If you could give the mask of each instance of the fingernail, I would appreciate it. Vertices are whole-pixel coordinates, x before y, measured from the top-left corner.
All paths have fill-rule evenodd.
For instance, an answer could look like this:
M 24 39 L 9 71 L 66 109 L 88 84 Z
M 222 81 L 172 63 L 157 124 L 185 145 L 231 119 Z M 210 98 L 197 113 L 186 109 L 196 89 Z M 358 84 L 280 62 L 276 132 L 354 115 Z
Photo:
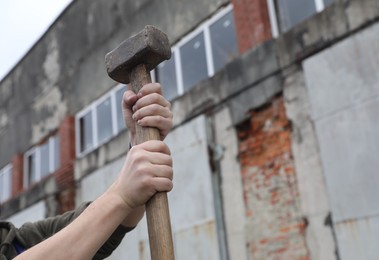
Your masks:
M 141 98 L 142 97 L 142 93 L 140 92 L 137 94 L 138 98 Z
M 133 106 L 132 109 L 135 113 L 136 110 L 136 106 Z
M 141 120 L 138 120 L 137 123 L 138 124 L 140 125 L 141 124 Z
M 134 114 L 133 113 L 132 117 L 135 121 L 136 118 L 136 115 Z

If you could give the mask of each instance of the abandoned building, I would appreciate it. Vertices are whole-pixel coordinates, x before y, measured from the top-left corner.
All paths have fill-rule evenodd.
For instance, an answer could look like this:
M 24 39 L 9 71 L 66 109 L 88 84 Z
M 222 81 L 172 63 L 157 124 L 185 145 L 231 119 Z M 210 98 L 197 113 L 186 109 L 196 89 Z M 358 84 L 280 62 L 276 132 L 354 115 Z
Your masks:
M 125 86 L 110 79 L 105 69 L 104 56 L 120 43 L 149 24 L 157 26 L 168 35 L 172 48 L 172 58 L 151 71 L 152 79 L 161 83 L 174 112 L 174 128 L 166 139 L 174 158 L 174 190 L 168 194 L 176 259 L 232 260 L 374 260 L 379 254 L 379 155 L 379 4 L 377 0 L 192 0 L 139 0 L 77 0 L 72 2 L 28 53 L 0 82 L 0 219 L 11 220 L 17 227 L 28 221 L 35 221 L 73 209 L 85 201 L 91 201 L 104 192 L 118 174 L 128 150 L 128 130 L 124 125 L 120 103 Z M 123 241 L 109 259 L 151 259 L 146 223 L 144 219 Z

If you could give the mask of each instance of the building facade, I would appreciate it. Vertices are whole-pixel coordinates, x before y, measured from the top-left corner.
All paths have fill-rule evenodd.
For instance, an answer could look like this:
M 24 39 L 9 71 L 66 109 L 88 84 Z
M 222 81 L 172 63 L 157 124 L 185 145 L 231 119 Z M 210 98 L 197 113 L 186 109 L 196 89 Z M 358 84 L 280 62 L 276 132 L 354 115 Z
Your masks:
M 165 0 L 159 1 L 75 0 L 62 14 L 31 50 L 0 83 L 0 217 L 18 225 L 56 215 L 76 207 L 83 202 L 92 200 L 104 192 L 116 177 L 128 150 L 128 132 L 123 123 L 119 104 L 125 87 L 113 81 L 106 75 L 104 56 L 126 38 L 138 32 L 147 24 L 153 24 L 166 32 L 172 45 L 172 58 L 158 66 L 152 73 L 153 80 L 162 83 L 164 93 L 171 102 L 174 115 L 174 128 L 166 139 L 174 158 L 174 189 L 169 195 L 170 210 L 176 259 L 229 259 L 242 260 L 259 259 L 336 260 L 376 259 L 379 252 L 379 205 L 376 201 L 379 179 L 379 86 L 376 72 L 379 67 L 379 3 L 374 0 L 211 0 L 201 1 Z M 150 259 L 146 220 L 126 237 L 110 259 Z

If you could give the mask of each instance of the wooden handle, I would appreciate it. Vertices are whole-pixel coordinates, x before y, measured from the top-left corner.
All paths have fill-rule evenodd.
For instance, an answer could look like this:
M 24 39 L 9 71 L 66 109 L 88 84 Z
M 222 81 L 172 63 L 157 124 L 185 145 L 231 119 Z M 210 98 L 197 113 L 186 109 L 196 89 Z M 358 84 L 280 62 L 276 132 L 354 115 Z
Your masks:
M 172 237 L 170 219 L 167 195 L 167 192 L 159 192 L 148 201 L 146 205 L 146 210 L 148 229 L 150 246 L 151 258 L 153 260 L 174 260 L 173 240 Z M 132 90 L 137 94 L 144 84 L 151 83 L 150 74 L 145 65 L 141 64 L 136 66 L 130 73 L 130 85 Z M 160 134 L 158 129 L 136 125 L 136 142 L 139 144 L 149 140 L 160 140 Z

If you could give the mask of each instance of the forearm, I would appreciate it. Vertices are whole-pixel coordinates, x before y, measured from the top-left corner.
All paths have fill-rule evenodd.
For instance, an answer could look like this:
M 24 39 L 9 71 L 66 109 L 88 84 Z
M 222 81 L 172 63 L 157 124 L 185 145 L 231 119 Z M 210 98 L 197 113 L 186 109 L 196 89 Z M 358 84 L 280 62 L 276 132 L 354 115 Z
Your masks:
M 110 236 L 131 211 L 125 204 L 123 200 L 110 192 L 106 192 L 89 206 L 82 214 L 69 225 L 53 236 L 28 250 L 14 259 L 16 260 L 31 259 L 91 259 Z
M 140 221 L 143 217 L 145 212 L 145 207 L 144 205 L 137 208 L 133 209 L 133 211 L 123 220 L 121 224 L 125 227 L 130 228 L 134 228 Z

